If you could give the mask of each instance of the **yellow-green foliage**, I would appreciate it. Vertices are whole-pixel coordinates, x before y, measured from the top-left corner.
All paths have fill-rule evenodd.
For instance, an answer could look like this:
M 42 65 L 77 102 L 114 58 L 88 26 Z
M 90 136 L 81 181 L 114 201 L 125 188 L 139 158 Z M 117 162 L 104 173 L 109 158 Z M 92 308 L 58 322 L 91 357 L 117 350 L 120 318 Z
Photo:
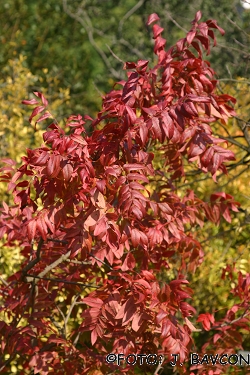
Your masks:
M 22 100 L 34 97 L 31 91 L 42 91 L 50 103 L 49 110 L 59 120 L 63 126 L 63 113 L 60 111 L 67 109 L 67 104 L 69 100 L 69 89 L 63 90 L 59 88 L 57 79 L 48 75 L 48 70 L 44 69 L 40 77 L 34 76 L 25 65 L 25 56 L 20 56 L 19 58 L 9 61 L 9 63 L 2 72 L 0 83 L 0 145 L 0 159 L 5 158 L 11 158 L 20 164 L 21 158 L 26 152 L 26 148 L 34 148 L 40 146 L 43 141 L 42 137 L 46 124 L 37 124 L 36 129 L 29 123 L 28 119 L 31 113 L 32 107 L 20 104 Z M 0 262 L 1 276 L 5 278 L 9 275 L 16 271 L 20 262 L 20 248 L 8 248 L 3 246 L 3 241 L 0 244 Z M 0 200 L 11 204 L 12 199 L 11 194 L 8 194 L 6 184 L 0 181 Z M 45 82 L 49 89 L 47 90 L 42 87 Z M 53 90 L 53 96 L 50 94 Z M 50 118 L 47 123 L 49 125 Z
M 232 265 L 234 262 L 237 269 L 241 271 L 243 275 L 250 271 L 250 254 L 249 227 L 250 222 L 248 214 L 239 213 L 233 220 L 231 224 L 227 223 L 223 220 L 219 227 L 206 223 L 203 229 L 199 233 L 199 239 L 203 238 L 203 249 L 205 253 L 204 262 L 192 278 L 195 298 L 195 304 L 198 308 L 198 312 L 221 310 L 223 316 L 224 308 L 234 303 L 230 299 L 230 291 L 235 285 L 227 279 L 221 280 L 222 269 L 228 264 Z M 248 158 L 244 164 L 230 170 L 228 175 L 218 180 L 218 185 L 209 179 L 195 183 L 199 195 L 203 199 L 208 199 L 211 193 L 218 191 L 224 191 L 234 196 L 235 199 L 241 203 L 241 207 L 249 213 L 250 209 L 250 176 L 248 167 L 249 163 Z M 223 128 L 219 123 L 216 127 L 216 133 L 228 138 L 231 136 L 235 140 L 249 147 L 239 126 L 239 119 L 242 119 L 241 123 L 247 122 L 250 117 L 250 98 L 249 83 L 246 79 L 240 78 L 236 82 L 228 84 L 221 85 L 222 91 L 227 93 L 237 99 L 236 109 L 237 118 L 230 120 L 229 124 Z M 237 145 L 233 145 L 229 143 L 228 147 L 236 153 L 236 163 L 247 153 L 240 149 Z
M 42 141 L 42 134 L 44 129 L 38 123 L 36 131 L 29 123 L 28 118 L 31 112 L 31 108 L 21 104 L 21 101 L 31 96 L 31 90 L 42 91 L 45 96 L 47 96 L 51 104 L 49 109 L 55 116 L 59 114 L 63 103 L 65 108 L 65 104 L 69 99 L 69 89 L 63 90 L 57 88 L 57 82 L 56 78 L 45 78 L 48 84 L 55 90 L 59 90 L 59 92 L 54 92 L 54 97 L 50 98 L 50 95 L 46 95 L 48 90 L 42 89 L 44 78 L 34 76 L 25 65 L 25 58 L 21 55 L 18 59 L 10 60 L 8 66 L 6 66 L 2 73 L 2 77 L 0 81 L 0 109 L 1 113 L 0 122 L 0 133 L 2 148 L 1 146 L 0 157 L 9 157 L 20 163 L 21 157 L 25 152 L 26 148 L 39 146 Z M 43 75 L 47 73 L 47 69 L 44 68 Z

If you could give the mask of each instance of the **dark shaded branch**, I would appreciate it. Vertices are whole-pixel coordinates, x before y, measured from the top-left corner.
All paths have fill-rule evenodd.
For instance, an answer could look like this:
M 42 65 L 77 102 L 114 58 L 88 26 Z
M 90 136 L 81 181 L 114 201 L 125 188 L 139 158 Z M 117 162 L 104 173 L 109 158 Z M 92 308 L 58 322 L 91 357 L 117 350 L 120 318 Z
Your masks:
M 99 288 L 101 286 L 97 286 L 90 284 L 85 284 L 80 282 L 76 282 L 62 279 L 56 279 L 45 277 L 40 277 L 39 275 L 35 275 L 29 274 L 27 278 L 26 276 L 27 282 L 29 282 L 33 281 L 29 279 L 38 279 L 43 280 L 50 281 L 58 283 L 62 283 L 69 284 L 77 285 L 87 287 L 95 288 Z

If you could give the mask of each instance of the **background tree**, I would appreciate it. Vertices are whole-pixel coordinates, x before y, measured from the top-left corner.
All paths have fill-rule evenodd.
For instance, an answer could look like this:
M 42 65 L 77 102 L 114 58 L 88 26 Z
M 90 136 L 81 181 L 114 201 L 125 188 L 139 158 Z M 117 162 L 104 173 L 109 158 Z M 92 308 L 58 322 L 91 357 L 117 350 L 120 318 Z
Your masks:
M 235 79 L 239 76 L 246 77 L 249 72 L 249 36 L 250 12 L 244 9 L 239 0 L 223 0 L 219 2 L 213 0 L 193 1 L 185 2 L 178 0 L 171 1 L 157 0 L 153 2 L 146 0 L 130 0 L 126 2 L 119 0 L 92 1 L 88 0 L 80 1 L 64 0 L 60 1 L 52 0 L 44 4 L 43 0 L 32 1 L 6 0 L 0 14 L 1 32 L 1 50 L 0 65 L 1 69 L 8 64 L 8 60 L 21 54 L 27 57 L 27 64 L 32 73 L 40 77 L 49 76 L 58 78 L 60 88 L 70 88 L 71 99 L 70 107 L 74 113 L 89 113 L 93 115 L 100 107 L 102 93 L 109 91 L 116 80 L 124 78 L 121 61 L 140 59 L 144 59 L 144 53 L 153 61 L 152 46 L 150 39 L 146 38 L 146 28 L 145 23 L 149 13 L 156 12 L 160 15 L 163 26 L 167 33 L 167 42 L 169 47 L 178 39 L 182 37 L 189 28 L 189 23 L 196 11 L 200 9 L 206 19 L 213 18 L 227 31 L 223 40 L 218 35 L 218 43 L 211 56 L 213 67 L 220 79 Z M 39 87 L 32 87 L 34 91 L 39 91 Z M 48 69 L 47 73 L 42 72 L 44 68 Z

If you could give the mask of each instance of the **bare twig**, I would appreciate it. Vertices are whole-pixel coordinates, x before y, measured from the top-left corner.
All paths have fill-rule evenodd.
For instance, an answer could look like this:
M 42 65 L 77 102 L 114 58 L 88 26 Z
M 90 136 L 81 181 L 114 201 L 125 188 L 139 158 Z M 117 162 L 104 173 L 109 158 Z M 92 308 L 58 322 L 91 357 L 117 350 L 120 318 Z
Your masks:
M 166 10 L 166 13 L 169 19 L 180 29 L 186 33 L 188 33 L 188 30 L 184 28 L 172 17 L 171 13 Z
M 56 239 L 51 238 L 47 238 L 47 241 L 50 241 L 58 243 L 67 244 L 68 244 L 68 241 Z
M 79 296 L 79 294 L 75 296 L 74 297 L 74 298 L 70 306 L 67 316 L 65 317 L 64 324 L 65 338 L 67 335 L 67 325 L 71 314 L 73 309 L 76 305 L 77 300 Z
M 231 24 L 232 24 L 246 36 L 249 38 L 249 34 L 246 33 L 243 28 L 242 28 L 238 25 L 237 24 L 237 23 L 232 20 L 224 13 L 224 15 L 228 20 Z
M 136 48 L 134 47 L 127 41 L 122 38 L 117 41 L 117 42 L 129 48 L 129 50 L 135 54 L 138 58 L 143 59 L 144 59 L 144 55 Z
M 28 271 L 34 267 L 40 260 L 40 255 L 42 246 L 44 242 L 44 241 L 41 237 L 38 244 L 38 247 L 36 253 L 36 258 L 31 261 L 23 268 L 22 273 L 23 277 L 25 277 Z
M 1 275 L 0 277 L 0 281 L 7 287 L 10 287 L 8 283 L 7 284 L 6 280 L 3 279 Z
M 158 375 L 159 369 L 160 371 L 163 367 L 162 368 L 162 363 L 163 363 L 165 358 L 163 358 L 162 362 L 158 364 L 158 365 L 154 373 L 154 375 Z
M 86 284 L 79 282 L 70 281 L 62 279 L 57 279 L 46 277 L 41 277 L 37 275 L 30 275 L 29 273 L 28 277 L 26 277 L 27 282 L 30 282 L 34 280 L 32 279 L 37 279 L 50 281 L 58 283 L 62 283 L 69 284 L 77 285 L 85 287 L 97 288 L 101 287 L 91 284 Z
M 112 50 L 107 43 L 106 45 L 110 52 L 113 56 L 113 57 L 119 61 L 120 62 L 124 64 L 125 62 L 118 57 Z
M 237 141 L 231 137 L 224 137 L 220 135 L 219 136 L 219 137 L 225 140 L 226 140 L 231 143 L 237 146 L 247 152 L 250 153 L 250 147 L 248 147 Z
M 111 64 L 103 50 L 99 47 L 95 41 L 93 34 L 94 30 L 91 20 L 88 15 L 86 11 L 79 7 L 77 13 L 72 13 L 69 9 L 67 5 L 67 0 L 63 0 L 63 8 L 65 12 L 66 13 L 72 18 L 76 20 L 82 25 L 86 32 L 88 36 L 90 44 L 91 44 L 100 56 L 112 75 L 117 79 L 121 79 L 121 77 L 120 73 L 115 70 L 111 65 Z
M 250 84 L 250 81 L 243 80 L 239 80 L 230 78 L 220 78 L 218 79 L 220 83 L 220 81 L 226 81 L 224 82 L 228 81 L 235 82 L 241 84 Z
M 228 181 L 224 184 L 219 187 L 222 188 L 226 186 L 237 178 L 249 169 L 249 166 L 247 166 L 247 167 L 231 178 L 232 179 L 226 180 Z
M 220 328 L 227 326 L 229 326 L 239 321 L 244 318 L 250 314 L 250 312 L 248 311 L 250 307 L 248 305 L 248 307 L 244 309 L 246 310 L 241 314 L 241 316 L 235 319 L 230 322 L 227 322 L 223 323 L 220 325 L 215 326 L 211 327 L 211 331 L 212 330 Z
M 94 258 L 96 260 L 100 262 L 104 265 L 108 267 L 109 269 L 113 270 L 113 268 L 108 264 L 103 261 L 97 257 L 95 256 L 91 253 L 90 256 Z
M 121 34 L 124 23 L 130 16 L 134 13 L 144 4 L 145 0 L 140 0 L 136 5 L 127 12 L 121 20 L 119 24 L 118 30 L 119 34 Z

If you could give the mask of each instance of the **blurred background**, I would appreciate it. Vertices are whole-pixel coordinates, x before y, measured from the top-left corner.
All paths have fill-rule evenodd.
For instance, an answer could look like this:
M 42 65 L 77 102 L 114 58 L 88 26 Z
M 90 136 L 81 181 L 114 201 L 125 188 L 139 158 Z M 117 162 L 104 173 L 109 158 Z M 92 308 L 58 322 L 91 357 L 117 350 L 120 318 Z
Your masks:
M 250 25 L 250 10 L 247 9 L 249 0 L 192 0 L 188 1 L 176 0 L 70 0 L 50 0 L 45 2 L 41 0 L 2 0 L 0 14 L 0 65 L 1 73 L 9 64 L 9 60 L 18 59 L 20 55 L 25 57 L 23 64 L 38 79 L 34 82 L 27 76 L 27 81 L 31 91 L 46 87 L 50 94 L 58 95 L 61 90 L 69 89 L 71 112 L 93 115 L 100 109 L 101 95 L 111 89 L 114 83 L 124 77 L 122 69 L 123 61 L 134 61 L 140 59 L 153 60 L 152 41 L 151 29 L 146 27 L 145 23 L 149 14 L 155 12 L 161 17 L 161 25 L 166 29 L 163 37 L 167 38 L 167 46 L 169 47 L 180 38 L 184 37 L 186 31 L 191 28 L 191 23 L 197 10 L 202 10 L 203 20 L 216 19 L 218 23 L 226 32 L 225 36 L 221 37 L 218 32 L 218 43 L 208 58 L 221 81 L 250 76 L 250 45 L 249 41 Z

